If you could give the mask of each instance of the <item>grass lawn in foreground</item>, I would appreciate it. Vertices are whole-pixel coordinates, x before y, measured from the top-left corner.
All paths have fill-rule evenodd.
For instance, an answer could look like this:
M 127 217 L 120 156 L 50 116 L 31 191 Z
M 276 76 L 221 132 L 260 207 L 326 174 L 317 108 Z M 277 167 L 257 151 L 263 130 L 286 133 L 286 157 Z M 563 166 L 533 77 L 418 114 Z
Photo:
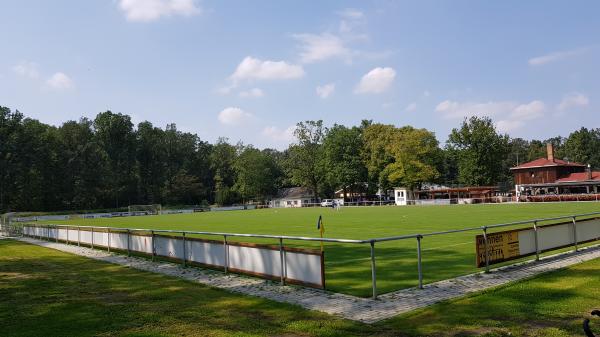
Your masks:
M 372 325 L 361 324 L 263 299 L 233 294 L 176 278 L 145 272 L 10 240 L 0 240 L 0 334 L 7 337 L 26 336 L 145 336 L 354 336 L 473 336 L 573 337 L 581 336 L 581 319 L 594 308 L 600 307 L 600 260 L 595 260 L 525 281 L 488 291 L 484 294 L 438 304 L 422 310 Z
M 323 215 L 326 231 L 326 237 L 339 238 L 364 239 L 407 234 L 425 233 L 531 219 L 600 211 L 600 203 L 589 202 L 571 203 L 477 205 L 385 207 L 347 207 L 337 211 L 327 208 L 270 209 L 241 211 L 228 211 L 173 215 L 103 219 L 75 219 L 67 221 L 56 221 L 51 223 L 138 228 L 246 233 L 317 237 L 319 233 L 315 225 L 319 215 Z M 477 271 L 475 267 L 475 236 L 481 232 L 466 232 L 426 238 L 422 241 L 423 253 L 424 282 L 428 283 Z M 369 296 L 371 292 L 370 252 L 369 245 L 325 244 L 325 265 L 327 289 L 359 296 Z M 376 244 L 377 266 L 377 283 L 379 293 L 415 286 L 417 281 L 416 252 L 416 240 L 406 240 Z M 318 243 L 288 241 L 286 244 L 318 248 Z M 279 244 L 275 241 L 241 238 L 237 240 Z

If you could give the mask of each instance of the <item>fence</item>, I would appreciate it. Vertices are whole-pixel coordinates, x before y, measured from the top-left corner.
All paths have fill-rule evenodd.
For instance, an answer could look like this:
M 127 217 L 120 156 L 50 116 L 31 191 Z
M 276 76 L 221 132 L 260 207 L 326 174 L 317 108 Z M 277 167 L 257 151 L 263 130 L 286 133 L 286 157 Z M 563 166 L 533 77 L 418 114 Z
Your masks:
M 529 242 L 528 248 L 524 248 L 519 257 L 534 255 L 537 261 L 543 252 L 571 246 L 577 250 L 582 243 L 600 240 L 600 218 L 596 217 L 600 212 L 579 214 L 548 218 L 543 218 L 499 224 L 426 233 L 377 238 L 363 240 L 248 234 L 189 231 L 159 230 L 58 225 L 46 225 L 26 224 L 21 228 L 24 235 L 37 236 L 41 239 L 48 238 L 70 242 L 69 233 L 71 233 L 71 241 L 77 235 L 77 244 L 81 243 L 81 230 L 92 231 L 91 240 L 85 242 L 94 247 L 94 231 L 108 233 L 108 238 L 103 241 L 110 252 L 111 246 L 110 233 L 115 232 L 126 235 L 126 239 L 120 238 L 121 245 L 117 247 L 130 253 L 132 249 L 130 237 L 135 232 L 151 233 L 152 240 L 151 257 L 158 255 L 154 239 L 157 232 L 180 236 L 176 237 L 177 242 L 183 242 L 183 245 L 171 243 L 171 251 L 183 250 L 183 254 L 163 253 L 169 257 L 179 258 L 184 265 L 189 261 L 212 265 L 220 265 L 226 271 L 244 272 L 268 278 L 279 276 L 282 284 L 288 281 L 312 286 L 325 287 L 324 256 L 320 254 L 320 260 L 313 259 L 307 262 L 304 255 L 319 255 L 314 252 L 306 252 L 296 261 L 297 269 L 287 269 L 292 263 L 286 259 L 294 249 L 284 245 L 284 241 L 293 240 L 311 242 L 324 242 L 336 244 L 345 244 L 368 245 L 370 249 L 371 295 L 374 299 L 378 296 L 376 258 L 376 246 L 381 243 L 395 241 L 416 240 L 417 286 L 423 289 L 423 255 L 422 242 L 428 238 L 459 233 L 476 232 L 481 233 L 484 255 L 482 264 L 488 273 L 492 259 L 492 243 L 488 238 L 494 234 L 493 230 L 514 226 L 519 226 L 530 229 L 524 235 L 524 241 Z M 254 247 L 265 250 L 270 250 L 271 254 L 258 253 L 252 263 L 260 262 L 259 266 L 270 266 L 265 273 L 239 268 L 230 268 L 230 263 L 228 246 Z M 185 244 L 186 240 L 190 241 L 208 242 L 204 240 L 190 238 L 190 235 L 201 235 L 223 237 L 218 245 L 223 248 L 215 253 L 206 248 L 194 248 Z M 232 237 L 273 239 L 278 241 L 279 245 L 267 247 L 254 244 L 235 244 L 227 240 Z M 208 257 L 215 255 L 224 256 L 220 263 L 204 263 Z M 199 256 L 198 260 L 189 257 L 186 250 Z M 240 251 L 238 255 L 241 261 L 248 252 Z M 66 237 L 59 235 L 59 229 L 66 229 Z M 570 221 L 561 223 L 549 223 L 567 219 Z M 20 229 L 12 227 L 13 233 Z M 271 252 L 278 251 L 279 255 Z M 284 270 L 283 274 L 277 270 Z M 291 272 L 294 276 L 289 278 Z M 214 243 L 218 241 L 208 241 Z

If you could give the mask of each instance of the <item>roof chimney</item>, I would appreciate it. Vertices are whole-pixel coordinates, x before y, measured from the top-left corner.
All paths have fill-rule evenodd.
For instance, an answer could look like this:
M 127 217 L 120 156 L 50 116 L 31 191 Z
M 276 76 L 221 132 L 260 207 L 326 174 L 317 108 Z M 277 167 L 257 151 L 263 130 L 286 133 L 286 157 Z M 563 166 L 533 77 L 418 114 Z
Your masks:
M 587 180 L 592 180 L 592 173 L 591 164 L 588 164 L 587 167 Z
M 548 144 L 547 142 L 547 159 L 550 161 L 554 162 L 554 148 L 553 144 L 549 142 Z

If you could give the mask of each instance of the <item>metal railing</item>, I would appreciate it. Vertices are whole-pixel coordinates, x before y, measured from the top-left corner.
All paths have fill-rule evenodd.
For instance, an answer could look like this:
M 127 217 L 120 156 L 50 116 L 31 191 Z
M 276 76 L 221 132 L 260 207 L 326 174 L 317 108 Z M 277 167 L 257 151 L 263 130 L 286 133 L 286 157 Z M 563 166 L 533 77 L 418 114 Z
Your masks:
M 355 244 L 370 244 L 372 298 L 376 299 L 378 295 L 377 288 L 376 257 L 376 244 L 385 242 L 415 239 L 417 244 L 417 256 L 418 288 L 423 289 L 423 272 L 422 261 L 423 251 L 421 247 L 423 240 L 428 237 L 475 231 L 482 231 L 485 249 L 485 272 L 489 273 L 490 268 L 488 234 L 488 230 L 505 227 L 531 224 L 535 237 L 535 259 L 540 260 L 540 253 L 538 238 L 538 232 L 539 224 L 545 222 L 568 219 L 572 221 L 574 238 L 573 246 L 577 252 L 579 244 L 576 233 L 576 219 L 600 215 L 600 212 L 588 213 L 542 218 L 473 227 L 443 231 L 395 236 L 375 238 L 363 240 L 349 239 L 308 237 L 237 233 L 217 232 L 170 230 L 92 226 L 57 225 L 51 224 L 44 225 L 34 224 L 29 225 L 48 229 L 55 228 L 82 229 L 101 230 L 109 232 L 108 249 L 110 253 L 110 231 L 120 231 L 125 232 L 129 235 L 133 232 L 151 232 L 153 237 L 155 233 L 162 233 L 181 234 L 185 241 L 186 235 L 195 235 L 218 236 L 223 238 L 223 242 L 226 248 L 228 237 L 276 239 L 282 252 L 284 240 Z M 19 224 L 24 227 L 29 224 Z M 67 235 L 67 244 L 69 244 L 69 239 Z M 227 272 L 227 263 L 224 270 Z M 183 264 L 187 263 L 184 258 Z M 92 240 L 92 249 L 94 244 Z M 58 234 L 56 240 L 58 241 Z

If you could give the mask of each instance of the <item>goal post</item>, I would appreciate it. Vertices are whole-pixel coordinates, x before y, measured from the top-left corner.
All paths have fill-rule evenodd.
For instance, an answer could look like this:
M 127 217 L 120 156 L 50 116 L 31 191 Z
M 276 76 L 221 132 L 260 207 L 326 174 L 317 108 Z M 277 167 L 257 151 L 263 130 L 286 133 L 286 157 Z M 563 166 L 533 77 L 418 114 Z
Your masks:
M 160 215 L 162 212 L 162 206 L 159 204 L 148 204 L 146 205 L 129 205 L 128 208 L 128 212 L 133 215 Z

